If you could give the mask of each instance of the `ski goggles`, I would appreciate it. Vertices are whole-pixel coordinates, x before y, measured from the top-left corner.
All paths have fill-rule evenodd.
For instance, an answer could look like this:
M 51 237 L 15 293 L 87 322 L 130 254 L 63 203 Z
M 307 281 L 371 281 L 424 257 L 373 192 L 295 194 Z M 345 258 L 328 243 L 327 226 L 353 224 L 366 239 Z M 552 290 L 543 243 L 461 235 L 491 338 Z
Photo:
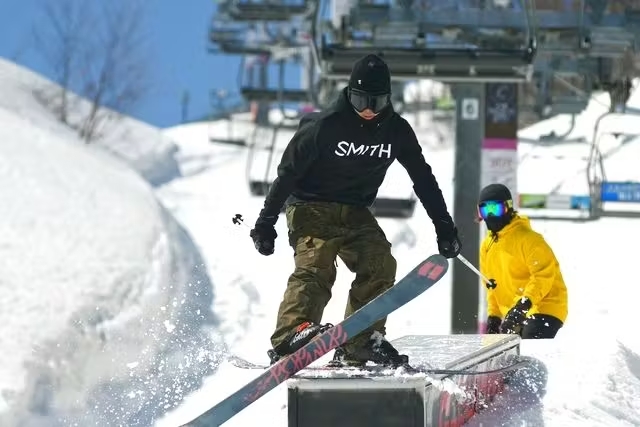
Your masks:
M 357 89 L 349 89 L 349 100 L 354 109 L 360 113 L 367 109 L 369 109 L 376 114 L 380 113 L 390 102 L 390 93 L 373 95 Z
M 478 205 L 478 213 L 480 217 L 485 220 L 490 216 L 501 217 L 505 215 L 513 206 L 513 200 L 507 200 L 505 201 L 484 201 Z

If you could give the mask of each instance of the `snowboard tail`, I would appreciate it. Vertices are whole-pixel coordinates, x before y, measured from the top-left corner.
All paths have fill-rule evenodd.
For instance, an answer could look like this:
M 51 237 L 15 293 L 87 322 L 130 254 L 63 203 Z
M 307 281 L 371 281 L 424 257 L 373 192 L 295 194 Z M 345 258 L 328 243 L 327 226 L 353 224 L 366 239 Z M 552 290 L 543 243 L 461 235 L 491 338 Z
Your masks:
M 282 358 L 277 362 L 270 366 L 259 376 L 196 418 L 180 427 L 208 427 L 219 426 L 279 385 L 320 358 L 348 341 L 380 319 L 388 315 L 417 297 L 440 280 L 447 273 L 449 264 L 447 258 L 437 254 L 428 257 L 392 287 L 339 323 L 318 335 L 304 346 L 292 354 Z

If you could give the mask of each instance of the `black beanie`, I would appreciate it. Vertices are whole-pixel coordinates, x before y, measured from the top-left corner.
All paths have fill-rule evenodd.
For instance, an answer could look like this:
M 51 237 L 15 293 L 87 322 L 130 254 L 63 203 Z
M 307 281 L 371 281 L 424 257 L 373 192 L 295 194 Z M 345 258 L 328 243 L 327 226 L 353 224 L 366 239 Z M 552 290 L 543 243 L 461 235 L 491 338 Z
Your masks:
M 491 201 L 492 200 L 497 201 L 501 201 L 512 200 L 512 196 L 510 191 L 505 185 L 497 183 L 493 183 L 495 184 L 490 184 L 482 189 L 480 193 L 479 202 Z
M 387 94 L 391 93 L 391 81 L 389 68 L 385 62 L 377 55 L 371 54 L 362 58 L 356 62 L 353 67 L 349 82 L 349 88 L 360 90 L 370 94 Z

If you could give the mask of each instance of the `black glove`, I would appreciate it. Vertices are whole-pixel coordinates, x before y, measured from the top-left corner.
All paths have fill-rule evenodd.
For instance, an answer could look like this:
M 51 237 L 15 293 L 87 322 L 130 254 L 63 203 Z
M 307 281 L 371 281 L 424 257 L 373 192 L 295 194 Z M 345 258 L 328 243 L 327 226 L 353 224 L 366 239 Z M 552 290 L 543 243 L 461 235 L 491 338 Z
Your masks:
M 250 236 L 253 240 L 255 247 L 260 254 L 267 256 L 274 253 L 275 241 L 277 234 L 273 225 L 258 220 L 253 228 L 250 232 Z
M 488 316 L 487 321 L 486 333 L 489 334 L 500 334 L 500 328 L 502 321 L 503 320 L 499 317 L 495 316 Z
M 439 230 L 436 231 L 437 235 L 437 239 L 438 249 L 440 254 L 447 258 L 453 258 L 457 257 L 460 253 L 461 247 L 461 243 L 458 237 L 457 233 L 457 229 L 454 225 L 453 227 L 445 231 Z
M 526 315 L 530 309 L 532 305 L 531 301 L 527 298 L 523 296 L 518 302 L 507 314 L 501 326 L 501 332 L 505 334 L 511 334 L 518 333 L 523 323 L 526 318 Z

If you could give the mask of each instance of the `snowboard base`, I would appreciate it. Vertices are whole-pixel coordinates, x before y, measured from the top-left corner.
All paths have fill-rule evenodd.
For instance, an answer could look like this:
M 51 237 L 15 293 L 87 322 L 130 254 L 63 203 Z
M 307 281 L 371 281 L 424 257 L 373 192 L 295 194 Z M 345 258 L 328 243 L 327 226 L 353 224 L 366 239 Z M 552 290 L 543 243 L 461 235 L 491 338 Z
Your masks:
M 530 362 L 525 359 L 513 359 L 510 363 L 491 370 L 487 370 L 475 371 L 471 369 L 440 369 L 424 365 L 414 365 L 408 364 L 395 367 L 391 366 L 377 365 L 354 366 L 344 365 L 338 366 L 327 364 L 322 365 L 308 366 L 300 371 L 298 376 L 307 372 L 332 372 L 336 374 L 344 374 L 350 376 L 363 375 L 386 375 L 390 376 L 423 374 L 426 375 L 443 375 L 447 376 L 462 375 L 485 375 L 510 372 L 526 367 Z M 236 356 L 231 356 L 228 360 L 232 365 L 241 369 L 248 369 L 263 370 L 267 369 L 271 366 L 267 364 L 257 364 Z

